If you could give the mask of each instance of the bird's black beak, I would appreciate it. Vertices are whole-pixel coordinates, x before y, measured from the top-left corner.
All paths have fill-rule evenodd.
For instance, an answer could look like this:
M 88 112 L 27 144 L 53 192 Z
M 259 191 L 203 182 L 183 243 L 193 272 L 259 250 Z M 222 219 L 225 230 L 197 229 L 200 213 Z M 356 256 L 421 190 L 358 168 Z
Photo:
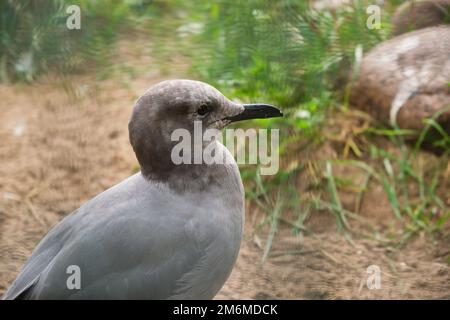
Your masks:
M 244 111 L 237 115 L 230 117 L 225 118 L 225 120 L 229 120 L 233 122 L 244 120 L 257 119 L 268 118 L 283 117 L 283 113 L 278 109 L 272 105 L 264 104 L 244 104 Z

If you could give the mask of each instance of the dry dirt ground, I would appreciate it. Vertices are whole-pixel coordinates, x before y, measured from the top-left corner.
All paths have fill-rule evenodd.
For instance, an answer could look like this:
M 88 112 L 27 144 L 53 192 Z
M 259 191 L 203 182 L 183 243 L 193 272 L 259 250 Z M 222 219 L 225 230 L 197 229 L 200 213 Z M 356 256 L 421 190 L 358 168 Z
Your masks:
M 149 73 L 124 81 L 115 80 L 99 81 L 80 77 L 76 79 L 77 86 L 69 95 L 63 89 L 65 79 L 55 82 L 44 79 L 33 85 L 0 85 L 0 294 L 9 286 L 37 243 L 52 226 L 83 203 L 136 171 L 138 167 L 128 140 L 127 125 L 135 99 L 151 85 L 166 77 L 156 73 Z M 274 247 L 268 260 L 262 265 L 261 260 L 265 236 L 254 232 L 255 218 L 252 208 L 248 208 L 245 236 L 236 266 L 229 280 L 216 297 L 220 299 L 393 299 L 450 299 L 449 238 L 434 242 L 427 237 L 417 237 L 398 251 L 374 241 L 355 238 L 353 244 L 349 243 L 336 231 L 334 217 L 324 217 L 320 219 L 321 228 L 312 235 L 306 236 L 301 240 L 284 227 L 275 238 Z M 371 290 L 366 287 L 367 269 L 371 265 L 378 265 L 381 271 L 381 288 Z

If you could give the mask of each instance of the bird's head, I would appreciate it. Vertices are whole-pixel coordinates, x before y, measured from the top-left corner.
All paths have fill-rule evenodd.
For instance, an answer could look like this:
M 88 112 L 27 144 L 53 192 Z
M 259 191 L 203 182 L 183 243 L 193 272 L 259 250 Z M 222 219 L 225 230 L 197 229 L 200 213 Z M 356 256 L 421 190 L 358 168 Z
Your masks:
M 174 165 L 170 160 L 170 151 L 176 143 L 171 140 L 172 133 L 178 129 L 185 129 L 194 137 L 194 123 L 201 123 L 202 134 L 208 129 L 221 129 L 233 122 L 250 119 L 279 117 L 283 114 L 276 108 L 267 104 L 242 104 L 231 101 L 215 88 L 205 83 L 191 80 L 167 80 L 159 83 L 152 87 L 142 96 L 137 100 L 129 126 L 130 141 L 140 164 L 143 174 L 154 179 L 160 179 L 170 172 Z

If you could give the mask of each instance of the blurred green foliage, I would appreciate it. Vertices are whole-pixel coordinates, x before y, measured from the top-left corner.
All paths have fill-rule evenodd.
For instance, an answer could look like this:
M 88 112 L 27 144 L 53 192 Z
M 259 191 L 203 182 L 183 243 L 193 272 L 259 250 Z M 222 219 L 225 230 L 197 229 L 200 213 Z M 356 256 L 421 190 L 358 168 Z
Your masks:
M 329 103 L 328 98 L 336 87 L 342 86 L 342 80 L 347 77 L 355 57 L 355 49 L 359 46 L 365 51 L 384 39 L 389 35 L 389 29 L 385 25 L 380 29 L 369 30 L 366 26 L 367 15 L 366 11 L 367 5 L 362 1 L 356 2 L 353 6 L 340 9 L 336 12 L 311 10 L 308 1 L 294 1 L 290 0 L 276 1 L 248 0 L 250 1 L 221 1 L 204 6 L 205 16 L 203 32 L 198 39 L 199 43 L 198 48 L 193 55 L 198 62 L 195 66 L 203 78 L 226 91 L 232 91 L 237 96 L 253 99 L 265 99 L 280 106 L 291 108 L 315 98 L 326 97 L 324 102 Z
M 33 81 L 38 75 L 51 71 L 55 71 L 61 75 L 86 69 L 91 70 L 92 64 L 105 64 L 114 46 L 114 41 L 117 36 L 119 28 L 126 27 L 132 3 L 113 0 L 97 0 L 93 1 L 81 0 L 68 1 L 56 0 L 41 1 L 27 0 L 17 1 L 5 0 L 0 2 L 0 81 L 11 81 L 20 80 Z M 71 15 L 66 10 L 69 5 L 78 5 L 81 10 L 81 29 L 69 30 L 66 25 L 67 18 Z
M 2 1 L 0 4 L 0 13 L 1 17 L 0 24 L 0 69 L 1 80 L 8 80 L 16 78 L 22 78 L 31 81 L 35 75 L 43 69 L 48 67 L 52 61 L 67 49 L 67 43 L 56 43 L 52 36 L 56 34 L 60 34 L 64 33 L 65 25 L 63 22 L 63 3 L 60 1 L 49 1 L 44 4 L 34 1 Z

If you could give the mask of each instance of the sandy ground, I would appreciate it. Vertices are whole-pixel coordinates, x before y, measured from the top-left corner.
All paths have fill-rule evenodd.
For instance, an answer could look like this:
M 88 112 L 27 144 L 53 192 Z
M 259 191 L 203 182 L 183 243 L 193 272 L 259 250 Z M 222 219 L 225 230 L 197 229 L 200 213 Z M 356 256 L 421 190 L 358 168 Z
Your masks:
M 77 77 L 77 88 L 70 97 L 59 85 L 43 80 L 33 85 L 0 85 L 0 294 L 9 286 L 38 242 L 52 226 L 83 203 L 136 171 L 138 167 L 128 140 L 127 125 L 135 99 L 153 84 L 165 78 L 157 73 L 148 73 L 125 82 L 110 80 L 101 82 Z M 449 239 L 432 240 L 426 236 L 416 238 L 397 251 L 376 241 L 354 237 L 353 245 L 336 231 L 334 217 L 324 217 L 320 219 L 321 228 L 312 235 L 302 238 L 294 236 L 288 228 L 282 228 L 276 237 L 271 255 L 265 263 L 261 263 L 265 235 L 255 232 L 254 209 L 248 208 L 245 235 L 237 264 L 229 280 L 217 296 L 218 299 L 361 299 L 369 298 L 384 299 L 450 299 Z M 378 265 L 381 271 L 381 288 L 369 290 L 366 283 L 368 275 L 366 270 L 369 265 Z M 380 214 L 380 222 L 387 218 Z

